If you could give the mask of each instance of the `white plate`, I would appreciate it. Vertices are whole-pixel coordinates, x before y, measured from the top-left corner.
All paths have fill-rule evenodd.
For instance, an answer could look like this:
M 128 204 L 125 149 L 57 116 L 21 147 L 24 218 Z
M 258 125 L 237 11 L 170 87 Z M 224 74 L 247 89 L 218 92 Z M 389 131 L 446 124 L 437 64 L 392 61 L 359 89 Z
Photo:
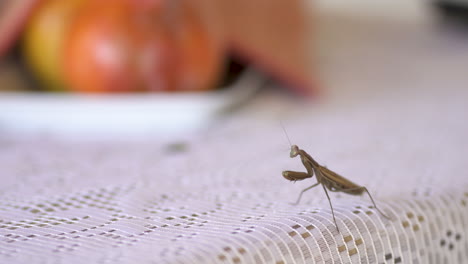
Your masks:
M 247 71 L 232 85 L 219 91 L 194 93 L 163 93 L 119 95 L 98 95 L 35 93 L 6 93 L 0 94 L 0 131 L 11 133 L 42 133 L 53 134 L 62 136 L 91 134 L 92 135 L 123 135 L 146 134 L 161 135 L 184 134 L 204 127 L 225 111 L 234 107 L 245 101 L 254 94 L 264 81 L 259 75 L 252 71 Z

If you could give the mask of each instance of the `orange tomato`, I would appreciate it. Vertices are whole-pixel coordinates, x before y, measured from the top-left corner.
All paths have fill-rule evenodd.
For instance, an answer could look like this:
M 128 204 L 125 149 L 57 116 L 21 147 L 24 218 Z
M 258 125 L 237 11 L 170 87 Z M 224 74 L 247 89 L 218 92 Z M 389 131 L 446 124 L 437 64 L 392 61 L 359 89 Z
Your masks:
M 224 56 L 224 50 L 222 42 L 211 36 L 193 12 L 188 12 L 186 6 L 179 6 L 175 10 L 169 5 L 172 1 L 163 2 L 151 0 L 115 0 L 91 2 L 82 9 L 76 19 L 71 25 L 69 34 L 66 40 L 63 56 L 63 67 L 66 79 L 72 90 L 83 92 L 119 92 L 142 91 L 196 91 L 213 89 L 223 64 Z

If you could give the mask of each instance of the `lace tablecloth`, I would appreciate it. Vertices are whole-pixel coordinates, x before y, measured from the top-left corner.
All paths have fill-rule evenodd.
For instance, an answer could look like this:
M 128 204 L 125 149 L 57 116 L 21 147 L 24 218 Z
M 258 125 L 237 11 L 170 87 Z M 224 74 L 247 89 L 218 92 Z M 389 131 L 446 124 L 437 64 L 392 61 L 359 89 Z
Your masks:
M 468 128 L 464 121 L 465 103 L 461 96 L 450 100 L 446 97 L 427 98 L 416 103 L 409 99 L 378 101 L 364 105 L 350 105 L 340 108 L 303 107 L 285 106 L 281 100 L 264 99 L 261 109 L 288 109 L 298 114 L 284 122 L 292 141 L 311 153 L 321 163 L 368 188 L 379 206 L 392 219 L 388 220 L 375 213 L 367 196 L 356 197 L 338 193 L 331 194 L 340 233 L 336 230 L 326 196 L 320 188 L 306 192 L 300 205 L 292 206 L 300 190 L 313 183 L 314 179 L 294 184 L 283 179 L 281 171 L 287 169 L 302 170 L 300 162 L 289 158 L 289 147 L 279 123 L 274 118 L 260 119 L 257 115 L 271 115 L 256 108 L 255 117 L 234 119 L 202 137 L 169 144 L 150 139 L 135 142 L 113 141 L 102 142 L 54 140 L 45 138 L 1 140 L 0 165 L 1 169 L 0 202 L 0 263 L 311 263 L 463 263 L 467 259 L 468 193 L 466 166 Z M 436 106 L 444 101 L 442 108 Z
M 467 39 L 428 27 L 401 22 L 385 31 L 373 24 L 346 18 L 332 17 L 323 24 L 332 52 L 322 54 L 325 83 L 330 89 L 325 97 L 308 103 L 268 93 L 262 94 L 247 107 L 204 132 L 178 141 L 169 141 L 157 138 L 92 140 L 88 139 L 60 139 L 43 136 L 20 137 L 1 134 L 0 142 L 0 263 L 351 263 L 466 263 L 468 259 L 468 182 L 466 160 L 468 155 L 467 90 L 468 43 Z M 335 228 L 327 199 L 321 187 L 307 191 L 299 205 L 291 205 L 301 190 L 315 182 L 315 178 L 294 184 L 281 177 L 281 170 L 304 170 L 299 160 L 289 158 L 289 144 L 280 125 L 281 119 L 293 143 L 306 150 L 322 164 L 369 189 L 379 207 L 390 216 L 390 220 L 381 217 L 372 206 L 369 197 L 330 193 L 340 233 Z M 341 47 L 344 39 L 349 46 Z

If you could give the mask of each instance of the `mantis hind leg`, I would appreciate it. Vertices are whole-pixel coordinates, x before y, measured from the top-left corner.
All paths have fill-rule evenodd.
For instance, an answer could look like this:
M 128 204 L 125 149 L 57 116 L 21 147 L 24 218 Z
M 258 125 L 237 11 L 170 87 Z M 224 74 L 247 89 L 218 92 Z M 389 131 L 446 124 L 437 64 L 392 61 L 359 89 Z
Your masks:
M 304 192 L 305 192 L 320 184 L 318 181 L 315 185 L 314 183 L 313 185 L 308 187 L 301 191 L 301 192 L 298 197 L 298 198 L 294 204 L 295 205 L 299 204 L 299 203 Z
M 331 206 L 332 215 L 337 231 L 340 232 L 337 224 L 336 221 L 334 213 L 334 210 L 332 205 L 331 200 L 327 191 L 324 185 L 322 185 L 323 188 L 325 192 L 329 202 L 330 208 Z
M 367 193 L 371 200 L 373 204 L 373 205 L 378 212 L 387 219 L 389 219 L 390 221 L 390 217 L 389 217 L 385 214 L 377 207 L 375 202 L 373 198 L 366 187 L 362 186 L 354 188 L 349 188 L 345 189 L 341 188 L 336 188 L 338 187 L 334 186 L 335 190 L 331 190 L 331 191 L 336 192 L 345 191 L 343 190 L 350 191 L 364 191 Z
M 387 215 L 386 215 L 377 207 L 375 202 L 371 195 L 367 189 L 366 187 L 361 187 L 363 191 L 364 190 L 367 193 L 371 200 L 374 206 L 379 213 L 387 219 L 391 220 L 390 219 Z

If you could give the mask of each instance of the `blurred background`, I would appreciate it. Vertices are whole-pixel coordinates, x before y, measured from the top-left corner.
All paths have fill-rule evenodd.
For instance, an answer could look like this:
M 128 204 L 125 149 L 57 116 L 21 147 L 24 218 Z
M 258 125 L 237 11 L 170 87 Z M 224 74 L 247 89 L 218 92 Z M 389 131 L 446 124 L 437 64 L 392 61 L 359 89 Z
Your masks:
M 244 102 L 271 76 L 306 93 L 311 89 L 307 65 L 310 60 L 304 57 L 309 51 L 305 41 L 309 18 L 302 1 L 259 1 L 253 5 L 249 2 L 174 0 L 169 1 L 151 0 L 128 0 L 106 1 L 84 0 L 24 0 L 20 1 L 2 1 L 0 7 L 0 123 L 0 129 L 17 133 L 53 132 L 64 133 L 146 133 L 169 134 L 189 131 L 203 127 L 221 114 Z M 285 17 L 286 24 L 276 19 L 279 14 Z M 256 64 L 256 70 L 250 68 L 250 64 Z M 258 71 L 268 73 L 260 77 Z M 285 6 L 289 12 L 283 12 Z
M 339 1 L 292 1 L 274 0 L 240 1 L 148 0 L 122 0 L 106 1 L 84 0 L 4 0 L 0 4 L 0 131 L 8 133 L 35 133 L 39 132 L 64 134 L 99 133 L 156 133 L 165 134 L 184 133 L 205 127 L 221 115 L 249 101 L 259 89 L 266 90 L 280 86 L 284 97 L 287 93 L 323 100 L 337 93 L 353 95 L 357 90 L 367 89 L 378 92 L 408 88 L 406 81 L 424 80 L 426 74 L 450 75 L 454 56 L 460 60 L 467 52 L 464 29 L 468 12 L 468 1 L 435 0 L 431 1 L 387 1 L 376 3 L 367 0 Z

